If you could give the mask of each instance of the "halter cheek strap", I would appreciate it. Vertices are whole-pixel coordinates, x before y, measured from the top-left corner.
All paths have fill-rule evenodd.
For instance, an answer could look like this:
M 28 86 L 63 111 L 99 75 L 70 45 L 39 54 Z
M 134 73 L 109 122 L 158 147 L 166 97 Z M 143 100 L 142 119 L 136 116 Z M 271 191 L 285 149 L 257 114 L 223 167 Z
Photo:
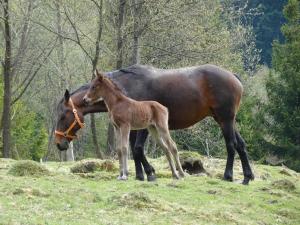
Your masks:
M 71 98 L 70 97 L 69 101 L 71 105 L 73 113 L 75 118 L 73 122 L 67 130 L 63 132 L 61 131 L 55 130 L 55 134 L 61 136 L 66 137 L 64 138 L 68 138 L 72 140 L 77 138 L 77 136 L 75 135 L 70 135 L 69 133 L 74 127 L 77 124 L 77 122 L 81 129 L 82 128 L 86 125 L 83 123 L 82 123 L 79 117 L 76 109 Z

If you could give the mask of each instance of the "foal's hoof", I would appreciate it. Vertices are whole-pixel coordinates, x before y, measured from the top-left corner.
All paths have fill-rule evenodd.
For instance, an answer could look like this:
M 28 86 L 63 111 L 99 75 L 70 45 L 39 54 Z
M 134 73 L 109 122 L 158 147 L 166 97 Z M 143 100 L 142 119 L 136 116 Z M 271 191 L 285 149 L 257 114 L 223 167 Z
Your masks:
M 178 174 L 174 174 L 176 175 L 173 175 L 173 179 L 179 180 L 180 178 Z
M 147 180 L 150 182 L 156 181 L 156 177 L 155 173 L 151 173 L 151 174 L 147 176 Z
M 128 180 L 128 177 L 125 175 L 121 175 L 123 176 L 119 176 L 118 175 L 117 180 L 125 180 L 123 181 Z

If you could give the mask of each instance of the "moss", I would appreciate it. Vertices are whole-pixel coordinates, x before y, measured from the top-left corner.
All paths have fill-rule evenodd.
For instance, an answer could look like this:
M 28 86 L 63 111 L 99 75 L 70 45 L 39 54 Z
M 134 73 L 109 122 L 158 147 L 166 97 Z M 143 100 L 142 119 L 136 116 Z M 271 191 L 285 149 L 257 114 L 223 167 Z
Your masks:
M 180 156 L 180 162 L 182 166 L 183 170 L 185 170 L 187 173 L 192 174 L 206 173 L 206 171 L 203 166 L 202 159 L 201 154 L 200 156 L 197 152 L 187 151 L 182 151 L 184 152 L 180 152 L 179 158 Z
M 202 156 L 198 153 L 194 151 L 180 151 L 179 154 L 180 160 L 188 160 L 189 158 L 198 159 L 202 160 Z
M 19 161 L 13 164 L 9 170 L 8 173 L 9 175 L 18 176 L 46 176 L 50 175 L 50 171 L 44 166 L 39 163 L 33 161 L 27 160 L 23 160 L 25 161 Z

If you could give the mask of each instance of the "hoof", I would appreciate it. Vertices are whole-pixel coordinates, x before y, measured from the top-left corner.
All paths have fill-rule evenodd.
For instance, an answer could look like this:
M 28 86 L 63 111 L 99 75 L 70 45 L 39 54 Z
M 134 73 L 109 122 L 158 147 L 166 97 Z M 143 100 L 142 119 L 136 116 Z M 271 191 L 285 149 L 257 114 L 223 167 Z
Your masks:
M 117 180 L 122 180 L 123 181 L 128 180 L 128 177 L 125 175 L 121 175 L 123 176 L 119 176 L 118 175 Z
M 223 180 L 230 182 L 233 182 L 233 177 L 232 176 L 224 175 Z
M 182 178 L 186 177 L 190 174 L 186 173 L 182 172 L 184 173 L 179 173 L 179 176 Z
M 151 173 L 151 174 L 147 176 L 147 180 L 150 182 L 156 181 L 156 177 L 155 173 Z
M 173 179 L 179 180 L 180 178 L 178 174 L 174 174 L 173 177 Z
M 254 175 L 253 174 L 248 177 L 244 177 L 244 179 L 242 183 L 244 185 L 248 185 L 250 180 L 254 180 Z
M 136 175 L 136 180 L 143 181 L 144 181 L 144 175 Z

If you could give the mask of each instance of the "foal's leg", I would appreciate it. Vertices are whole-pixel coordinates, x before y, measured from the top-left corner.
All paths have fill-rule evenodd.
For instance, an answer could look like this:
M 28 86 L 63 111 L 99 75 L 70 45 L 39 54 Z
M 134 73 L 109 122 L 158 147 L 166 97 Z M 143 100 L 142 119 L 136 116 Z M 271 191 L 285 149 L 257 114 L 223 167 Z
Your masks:
M 117 179 L 119 179 L 120 180 L 123 175 L 123 162 L 122 157 L 123 159 L 122 154 L 122 147 L 121 132 L 119 128 L 115 128 L 116 147 L 117 152 L 118 156 L 119 164 L 119 175 Z
M 122 126 L 121 126 L 120 130 L 122 143 L 121 145 L 122 159 L 123 174 L 121 178 L 123 180 L 127 180 L 128 178 L 128 151 L 129 139 L 130 127 L 126 125 Z
M 254 179 L 254 175 L 251 168 L 248 157 L 246 149 L 245 143 L 239 132 L 235 130 L 235 134 L 237 141 L 236 149 L 239 155 L 242 165 L 244 176 L 243 184 L 247 185 L 249 182 L 249 181 Z
M 146 129 L 142 130 L 139 130 L 137 133 L 136 141 L 135 145 L 134 150 L 136 156 L 141 162 L 147 175 L 147 180 L 150 181 L 155 181 L 156 179 L 155 172 L 154 168 L 150 165 L 144 153 L 144 147 L 148 134 L 148 130 Z M 140 179 L 139 179 L 138 174 L 136 174 L 136 178 L 139 180 L 142 180 Z
M 172 158 L 170 150 L 164 141 L 160 136 L 159 138 L 159 132 L 158 132 L 156 127 L 150 127 L 149 130 L 154 138 L 155 138 L 158 144 L 162 147 L 165 152 L 166 156 L 170 166 L 173 178 L 178 179 L 179 179 L 179 177 L 178 175 L 173 161 Z
M 176 144 L 172 139 L 170 135 L 169 131 L 167 127 L 162 128 L 158 129 L 159 134 L 162 138 L 164 142 L 170 150 L 172 154 L 175 161 L 176 167 L 178 170 L 180 176 L 183 177 L 185 176 L 184 172 L 181 165 L 180 161 Z

